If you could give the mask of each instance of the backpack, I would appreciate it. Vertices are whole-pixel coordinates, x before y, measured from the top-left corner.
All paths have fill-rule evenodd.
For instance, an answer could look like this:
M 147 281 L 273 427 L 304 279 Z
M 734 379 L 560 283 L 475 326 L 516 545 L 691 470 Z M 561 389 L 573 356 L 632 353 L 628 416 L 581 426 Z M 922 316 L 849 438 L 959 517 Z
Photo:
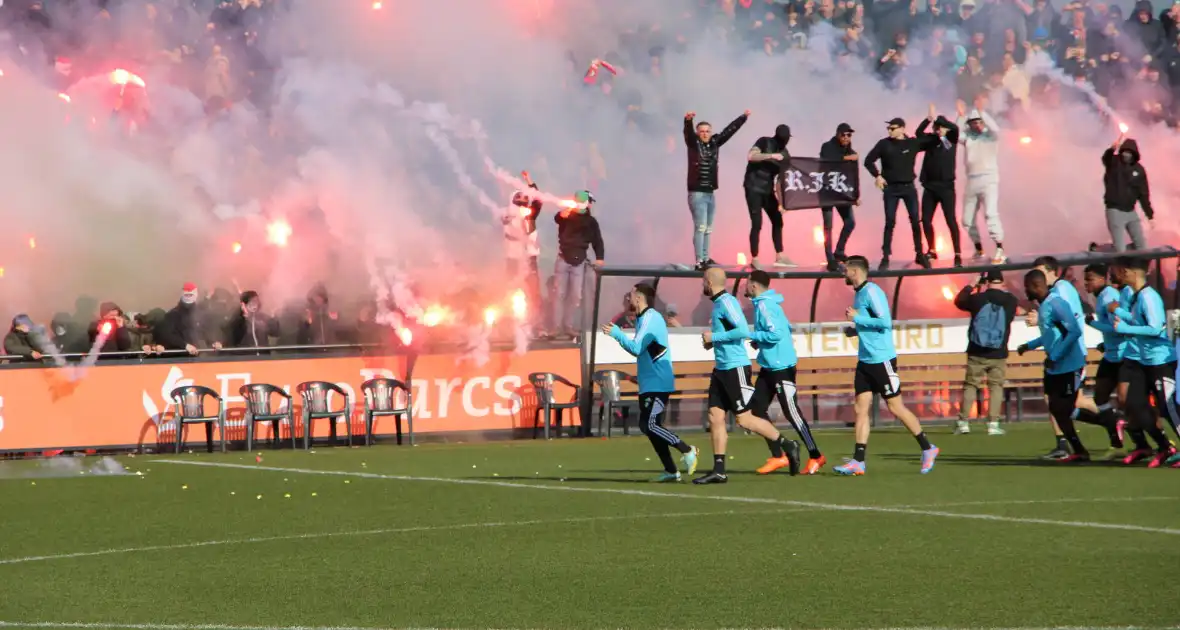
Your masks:
M 992 349 L 999 349 L 1003 347 L 1005 334 L 1007 327 L 1007 318 L 1006 313 L 1002 306 L 993 302 L 987 302 L 974 316 L 971 323 L 970 342 L 977 346 Z

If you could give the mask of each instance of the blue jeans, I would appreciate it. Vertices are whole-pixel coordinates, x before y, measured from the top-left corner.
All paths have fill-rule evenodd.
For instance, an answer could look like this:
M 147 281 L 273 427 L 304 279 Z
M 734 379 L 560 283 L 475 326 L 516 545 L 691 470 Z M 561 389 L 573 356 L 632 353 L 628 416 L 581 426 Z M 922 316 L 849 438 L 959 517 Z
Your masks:
M 694 224 L 693 243 L 696 262 L 704 261 L 709 258 L 709 241 L 713 226 L 715 211 L 715 198 L 713 192 L 688 192 L 688 203 Z
M 585 263 L 574 265 L 566 262 L 559 255 L 555 262 L 554 274 L 555 280 L 553 326 L 558 331 L 570 330 L 574 328 L 574 318 L 580 307 L 582 298 L 585 267 Z

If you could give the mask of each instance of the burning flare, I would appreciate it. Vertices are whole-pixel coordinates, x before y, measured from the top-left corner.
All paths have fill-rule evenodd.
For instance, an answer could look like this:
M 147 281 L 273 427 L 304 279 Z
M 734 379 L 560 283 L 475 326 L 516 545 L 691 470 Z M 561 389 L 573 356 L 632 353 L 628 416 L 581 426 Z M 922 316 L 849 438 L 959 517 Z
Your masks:
M 747 258 L 745 254 L 739 252 L 737 255 L 737 263 L 739 266 L 743 266 L 747 265 Z
M 64 93 L 58 93 L 58 98 L 67 103 L 71 103 L 71 98 L 68 94 Z
M 488 307 L 484 312 L 484 319 L 485 323 L 489 326 L 493 326 L 498 318 L 499 314 L 498 310 L 494 307 Z
M 30 236 L 28 239 L 28 245 L 30 249 L 35 249 L 37 245 L 35 237 Z
M 412 331 L 408 328 L 403 328 L 398 329 L 397 334 L 402 343 L 406 346 L 410 346 L 413 339 L 413 335 Z
M 949 301 L 953 300 L 955 295 L 954 290 L 950 286 L 944 285 L 941 290 L 944 298 Z
M 125 86 L 129 84 L 135 85 L 141 87 L 146 87 L 144 80 L 135 74 L 123 69 L 116 69 L 109 74 L 109 81 L 114 85 Z
M 242 246 L 240 242 L 234 242 L 231 247 L 232 251 L 234 254 L 238 254 L 242 250 Z
M 1026 145 L 1031 144 L 1033 139 L 1029 136 L 1024 136 L 1020 138 L 1020 143 Z
M 1126 123 L 1120 122 L 1118 125 L 1119 131 L 1124 134 L 1128 132 L 1129 131 L 1129 127 Z
M 519 289 L 513 293 L 511 300 L 512 304 L 512 309 L 514 317 L 519 320 L 523 320 L 527 318 L 528 314 L 528 306 L 526 297 L 524 291 Z
M 427 327 L 435 327 L 441 324 L 448 318 L 449 314 L 445 308 L 437 304 L 427 307 L 421 318 L 420 323 Z
M 282 247 L 286 247 L 290 236 L 292 235 L 293 231 L 289 224 L 283 219 L 277 219 L 267 225 L 267 241 L 272 244 Z

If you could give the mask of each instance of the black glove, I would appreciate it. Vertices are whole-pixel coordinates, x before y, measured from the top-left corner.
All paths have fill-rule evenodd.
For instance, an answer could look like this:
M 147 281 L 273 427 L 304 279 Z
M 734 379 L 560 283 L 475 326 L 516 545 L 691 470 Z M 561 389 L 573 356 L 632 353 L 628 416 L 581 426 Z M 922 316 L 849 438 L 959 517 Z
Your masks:
M 1095 313 L 1091 312 L 1086 314 L 1086 321 L 1088 322 L 1092 322 L 1096 321 L 1097 318 Z
M 759 345 L 757 341 L 751 340 L 750 339 L 749 343 L 752 348 L 756 350 L 760 349 L 759 348 Z
M 1023 355 L 1029 350 L 1028 343 L 1018 345 L 1017 351 L 1018 355 Z
M 847 326 L 842 330 L 846 337 L 854 337 L 858 336 L 855 326 Z
M 1097 346 L 1096 348 L 1100 353 L 1104 353 L 1105 352 L 1105 348 L 1104 343 L 1100 342 Z

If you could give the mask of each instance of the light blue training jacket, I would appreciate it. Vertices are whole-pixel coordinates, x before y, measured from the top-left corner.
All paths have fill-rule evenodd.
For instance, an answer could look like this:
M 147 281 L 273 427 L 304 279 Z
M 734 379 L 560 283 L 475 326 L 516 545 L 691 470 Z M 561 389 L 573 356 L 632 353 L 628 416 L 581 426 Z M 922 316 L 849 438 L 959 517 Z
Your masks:
M 611 327 L 610 336 L 617 341 L 624 350 L 637 358 L 637 379 L 640 393 L 668 393 L 674 391 L 674 378 L 666 322 L 660 313 L 649 307 L 637 317 L 634 337 L 627 336 L 617 325 Z
M 879 364 L 889 362 L 897 357 L 894 343 L 891 314 L 887 299 L 882 289 L 873 282 L 868 281 L 856 288 L 853 306 L 858 312 L 853 321 L 859 341 L 858 346 L 858 361 L 868 364 Z
M 736 297 L 723 291 L 711 297 L 713 304 L 711 320 L 712 341 L 715 360 L 715 370 L 725 370 L 740 367 L 749 366 L 750 362 L 746 348 L 745 341 L 750 335 L 748 324 Z
M 754 329 L 750 336 L 751 341 L 755 342 L 758 350 L 756 361 L 763 369 L 778 370 L 792 367 L 797 364 L 797 355 L 794 345 L 790 323 L 781 306 L 784 297 L 772 289 L 768 289 L 758 296 L 751 299 L 754 306 Z

